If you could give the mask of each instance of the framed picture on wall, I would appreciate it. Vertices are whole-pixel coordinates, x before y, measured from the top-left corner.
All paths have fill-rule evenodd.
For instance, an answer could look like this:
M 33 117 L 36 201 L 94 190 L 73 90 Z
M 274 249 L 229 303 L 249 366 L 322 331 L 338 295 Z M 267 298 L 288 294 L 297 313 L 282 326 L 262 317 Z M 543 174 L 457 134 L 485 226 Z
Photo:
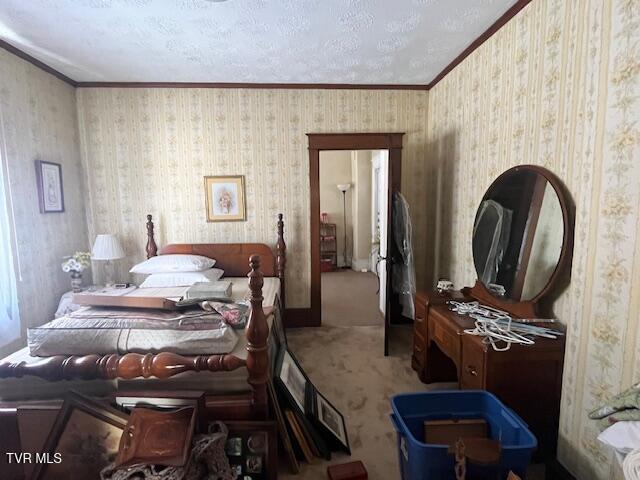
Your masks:
M 61 165 L 58 163 L 36 160 L 35 164 L 40 213 L 49 213 L 64 212 L 64 200 Z
M 204 178 L 205 184 L 205 192 L 207 216 L 207 222 L 240 221 L 246 221 L 245 189 L 244 176 L 240 175 L 235 176 L 207 176 Z

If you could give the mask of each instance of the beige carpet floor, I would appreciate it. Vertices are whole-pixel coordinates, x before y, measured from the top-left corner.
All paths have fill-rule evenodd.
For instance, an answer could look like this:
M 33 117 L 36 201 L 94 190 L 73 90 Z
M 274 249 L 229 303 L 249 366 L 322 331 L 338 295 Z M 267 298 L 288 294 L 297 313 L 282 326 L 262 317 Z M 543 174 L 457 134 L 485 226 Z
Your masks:
M 382 325 L 384 321 L 378 307 L 378 279 L 372 272 L 364 273 L 346 269 L 333 272 L 324 272 L 321 277 L 322 311 L 322 324 L 328 326 Z
M 391 397 L 398 393 L 420 391 L 435 387 L 422 384 L 410 366 L 411 342 L 411 326 L 392 327 L 389 357 L 383 357 L 383 332 L 381 326 L 362 326 L 346 327 L 325 326 L 318 328 L 291 329 L 287 332 L 290 348 L 298 358 L 316 388 L 345 415 L 352 453 L 351 457 L 340 453 L 333 454 L 332 461 L 317 460 L 315 464 L 302 463 L 302 468 L 298 476 L 289 474 L 286 465 L 282 465 L 280 479 L 327 479 L 326 469 L 328 465 L 356 460 L 362 460 L 368 471 L 370 480 L 387 480 L 399 478 L 399 469 L 397 457 L 396 435 L 389 419 Z
M 317 459 L 313 464 L 302 462 L 299 474 L 294 476 L 289 472 L 287 464 L 281 460 L 279 478 L 287 480 L 323 480 L 327 478 L 326 469 L 328 465 L 360 460 L 364 463 L 370 480 L 392 480 L 400 478 L 396 436 L 389 419 L 391 410 L 390 397 L 399 393 L 425 391 L 438 388 L 457 388 L 457 384 L 423 384 L 412 369 L 410 361 L 412 338 L 412 325 L 392 326 L 390 333 L 390 356 L 383 357 L 383 329 L 378 326 L 354 326 L 348 327 L 326 326 L 315 328 L 288 329 L 287 333 L 290 349 L 294 352 L 316 388 L 334 404 L 345 417 L 352 452 L 351 456 L 341 453 L 334 453 L 331 461 Z M 535 465 L 530 468 L 527 476 L 527 480 L 541 480 L 545 478 L 543 465 Z

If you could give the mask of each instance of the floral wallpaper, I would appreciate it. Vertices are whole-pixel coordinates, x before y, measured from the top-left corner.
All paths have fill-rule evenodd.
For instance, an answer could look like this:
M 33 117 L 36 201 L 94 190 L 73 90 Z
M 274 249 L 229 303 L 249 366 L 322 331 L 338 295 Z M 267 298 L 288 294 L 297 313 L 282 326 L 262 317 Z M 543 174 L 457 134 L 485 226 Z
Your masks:
M 605 479 L 621 477 L 611 454 L 596 441 L 597 427 L 586 414 L 605 400 L 640 379 L 640 295 L 631 293 L 640 289 L 640 126 L 640 0 L 535 0 L 430 91 L 79 88 L 76 92 L 80 152 L 85 179 L 81 179 L 75 142 L 73 89 L 0 50 L 0 91 L 13 185 L 20 199 L 35 195 L 32 160 L 39 156 L 64 163 L 67 215 L 39 215 L 36 202 L 16 202 L 23 281 L 22 301 L 45 281 L 51 289 L 64 292 L 66 280 L 59 270 L 59 258 L 99 233 L 118 233 L 129 256 L 120 266 L 121 276 L 144 255 L 146 213 L 154 214 L 159 245 L 174 242 L 275 242 L 275 214 L 285 213 L 288 254 L 288 307 L 309 306 L 309 194 L 306 132 L 405 131 L 402 188 L 412 208 L 418 286 L 425 287 L 441 276 L 451 278 L 457 286 L 470 285 L 475 279 L 471 257 L 471 232 L 475 210 L 486 188 L 497 175 L 513 165 L 530 163 L 545 166 L 564 182 L 575 206 L 575 242 L 570 285 L 560 293 L 553 312 L 568 327 L 560 428 L 559 460 L 579 479 Z M 242 174 L 247 178 L 247 222 L 206 223 L 203 175 Z M 29 309 L 26 323 L 37 323 L 54 308 L 52 299 Z M 81 187 L 86 182 L 86 228 L 84 224 Z
M 429 92 L 429 166 L 435 170 L 432 186 L 440 192 L 436 276 L 450 277 L 458 285 L 470 285 L 475 279 L 471 257 L 471 233 L 475 210 L 486 188 L 499 173 L 513 165 L 530 163 L 544 166 L 563 179 L 575 205 L 575 244 L 570 284 L 554 305 L 555 314 L 568 328 L 562 397 L 559 459 L 578 479 L 622 478 L 611 454 L 596 439 L 599 430 L 586 414 L 605 400 L 640 379 L 640 225 L 640 28 L 640 0 L 535 0 Z
M 0 102 L 3 139 L 0 154 L 6 155 L 10 192 L 15 220 L 16 252 L 20 316 L 23 338 L 26 333 L 26 328 L 44 323 L 52 318 L 62 293 L 70 290 L 69 278 L 61 270 L 62 257 L 89 248 L 85 214 L 74 88 L 27 62 L 0 48 Z M 40 214 L 39 210 L 34 161 L 38 159 L 61 163 L 62 167 L 65 207 L 65 213 Z M 0 353 L 8 353 L 14 345 L 7 345 Z
M 131 264 L 144 258 L 144 246 L 146 242 L 145 215 L 151 212 L 156 220 L 158 245 L 177 242 L 262 242 L 273 245 L 276 240 L 276 214 L 284 213 L 286 239 L 288 247 L 287 276 L 287 307 L 309 307 L 310 270 L 309 193 L 308 146 L 306 133 L 329 132 L 404 132 L 402 188 L 411 203 L 417 242 L 422 240 L 429 218 L 423 213 L 427 203 L 424 185 L 427 114 L 427 91 L 212 89 L 167 89 L 79 88 L 77 92 L 82 157 L 87 177 L 88 195 L 87 203 L 90 238 L 99 233 L 114 233 L 119 235 L 129 256 L 125 265 L 121 265 L 121 277 Z M 246 175 L 247 222 L 206 223 L 203 175 Z M 424 282 L 428 275 L 425 268 L 427 249 L 416 251 L 419 281 Z

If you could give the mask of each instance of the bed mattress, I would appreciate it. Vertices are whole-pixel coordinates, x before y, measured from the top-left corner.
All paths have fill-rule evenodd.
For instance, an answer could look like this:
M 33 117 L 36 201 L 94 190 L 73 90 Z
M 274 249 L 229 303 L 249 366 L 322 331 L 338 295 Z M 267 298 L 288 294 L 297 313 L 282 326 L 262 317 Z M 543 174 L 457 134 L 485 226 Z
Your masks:
M 208 393 L 220 394 L 245 392 L 250 390 L 247 380 L 247 369 L 243 367 L 231 372 L 185 372 L 168 379 L 144 378 L 129 380 L 94 380 L 88 381 L 78 380 L 50 382 L 36 377 L 31 377 L 0 379 L 0 400 L 7 401 L 59 398 L 72 389 L 88 395 L 103 396 L 120 389 L 158 389 L 203 390 Z M 270 329 L 273 319 L 273 307 L 280 292 L 280 281 L 274 277 L 265 277 L 263 288 L 263 306 Z M 165 288 L 139 289 L 129 294 L 179 299 L 187 288 L 179 288 Z M 247 277 L 229 277 L 224 279 L 233 282 L 232 297 L 234 301 L 248 300 L 250 295 Z M 1 361 L 35 363 L 43 358 L 30 356 L 27 346 L 5 358 Z M 231 354 L 246 360 L 246 336 L 242 334 Z

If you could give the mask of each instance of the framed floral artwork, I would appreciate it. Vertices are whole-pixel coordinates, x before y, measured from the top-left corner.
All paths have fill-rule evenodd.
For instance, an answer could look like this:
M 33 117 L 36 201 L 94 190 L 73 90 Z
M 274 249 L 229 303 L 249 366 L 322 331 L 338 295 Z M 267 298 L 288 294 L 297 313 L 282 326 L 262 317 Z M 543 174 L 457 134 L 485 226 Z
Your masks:
M 207 218 L 207 222 L 240 221 L 246 221 L 245 189 L 244 176 L 240 175 L 235 176 L 207 176 L 204 178 L 205 184 L 205 191 Z
M 42 213 L 49 213 L 64 212 L 64 200 L 61 165 L 57 163 L 36 160 L 35 163 L 38 195 L 40 211 Z

